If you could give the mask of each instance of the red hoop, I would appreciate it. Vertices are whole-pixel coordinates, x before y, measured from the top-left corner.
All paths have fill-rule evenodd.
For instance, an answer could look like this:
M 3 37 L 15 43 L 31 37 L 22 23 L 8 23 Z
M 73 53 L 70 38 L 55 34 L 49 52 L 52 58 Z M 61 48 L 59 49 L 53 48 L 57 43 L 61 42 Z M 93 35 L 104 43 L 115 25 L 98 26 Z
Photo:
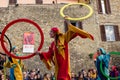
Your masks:
M 14 20 L 7 24 L 3 30 L 1 36 L 1 45 L 6 54 L 14 58 L 21 59 L 25 59 L 33 57 L 35 54 L 36 53 L 31 53 L 30 55 L 24 56 L 15 56 L 14 54 L 10 54 L 12 53 L 8 51 L 5 46 L 3 42 L 5 41 L 3 41 L 5 33 L 10 26 L 16 23 L 21 22 L 25 22 L 29 23 L 33 25 L 37 28 L 39 32 L 41 37 L 41 41 L 39 46 L 37 50 L 40 51 L 41 47 L 42 48 L 44 41 L 44 36 L 42 31 L 39 25 L 33 21 L 32 20 L 21 18 L 23 19 L 20 19 Z

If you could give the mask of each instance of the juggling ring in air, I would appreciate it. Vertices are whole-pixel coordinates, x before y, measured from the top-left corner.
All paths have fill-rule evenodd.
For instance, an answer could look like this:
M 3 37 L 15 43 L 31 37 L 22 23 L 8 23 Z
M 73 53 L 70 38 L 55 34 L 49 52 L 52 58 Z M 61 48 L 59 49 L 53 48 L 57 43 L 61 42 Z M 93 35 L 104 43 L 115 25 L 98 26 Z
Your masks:
M 8 41 L 10 48 L 9 52 L 13 51 L 12 50 L 12 45 L 10 40 L 7 36 L 7 35 L 4 34 L 4 36 Z M 0 32 L 1 35 L 3 33 L 1 32 Z M 1 41 L 1 37 L 0 39 Z
M 88 18 L 93 14 L 93 10 L 89 5 L 82 3 L 71 3 L 69 4 L 68 4 L 64 6 L 60 9 L 60 15 L 63 17 L 65 17 L 64 12 L 63 14 L 64 9 L 72 5 L 81 5 L 87 7 L 89 10 L 89 14 L 88 14 L 85 16 L 78 18 L 73 18 L 69 17 L 66 19 L 74 21 L 79 21 L 80 19 L 80 21 Z
M 120 78 L 120 76 L 116 77 L 111 77 L 104 73 L 102 66 L 102 61 L 100 64 L 100 69 L 102 73 L 105 77 L 110 79 L 115 80 Z
M 41 40 L 39 46 L 37 50 L 40 51 L 41 47 L 42 48 L 44 41 L 44 36 L 42 31 L 39 25 L 33 21 L 28 19 L 23 18 L 21 19 L 14 20 L 7 24 L 3 30 L 2 32 L 1 39 L 1 45 L 6 54 L 7 54 L 12 57 L 18 59 L 27 59 L 32 57 L 36 54 L 34 53 L 29 54 L 31 55 L 23 56 L 17 56 L 8 51 L 5 46 L 3 42 L 4 40 L 3 41 L 5 33 L 9 27 L 16 23 L 21 22 L 26 22 L 31 24 L 35 26 L 38 30 L 40 34 L 41 38 Z

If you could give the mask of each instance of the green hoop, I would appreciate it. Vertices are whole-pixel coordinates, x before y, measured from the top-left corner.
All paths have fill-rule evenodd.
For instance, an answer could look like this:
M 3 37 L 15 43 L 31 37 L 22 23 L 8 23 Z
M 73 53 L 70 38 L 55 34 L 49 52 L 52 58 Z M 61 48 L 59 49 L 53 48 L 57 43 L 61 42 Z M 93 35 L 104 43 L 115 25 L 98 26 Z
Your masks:
M 120 78 L 120 76 L 116 77 L 111 77 L 107 75 L 103 72 L 102 63 L 101 61 L 100 65 L 100 69 L 102 73 L 106 78 L 111 78 L 109 79 L 115 80 L 119 78 Z

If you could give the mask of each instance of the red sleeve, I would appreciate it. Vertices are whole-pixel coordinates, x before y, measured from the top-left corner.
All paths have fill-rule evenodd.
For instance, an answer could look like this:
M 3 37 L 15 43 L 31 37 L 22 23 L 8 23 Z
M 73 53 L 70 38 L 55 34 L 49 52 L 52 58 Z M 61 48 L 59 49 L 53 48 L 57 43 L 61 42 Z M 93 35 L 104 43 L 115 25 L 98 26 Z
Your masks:
M 93 58 L 96 62 L 97 56 L 98 58 L 98 53 L 97 52 L 93 54 Z
M 43 52 L 39 55 L 41 60 L 43 59 L 48 60 L 51 58 L 52 58 L 52 54 L 49 50 L 48 52 Z
M 41 60 L 45 63 L 47 68 L 50 69 L 51 69 L 51 62 L 54 54 L 53 53 L 53 46 L 54 44 L 52 42 L 51 46 L 50 46 L 48 51 L 47 52 L 43 52 L 39 55 Z
M 40 56 L 39 54 L 41 61 L 43 59 L 48 60 L 52 58 L 53 56 L 53 45 L 54 45 L 52 41 L 50 48 L 49 46 L 49 50 L 46 52 L 41 52 Z

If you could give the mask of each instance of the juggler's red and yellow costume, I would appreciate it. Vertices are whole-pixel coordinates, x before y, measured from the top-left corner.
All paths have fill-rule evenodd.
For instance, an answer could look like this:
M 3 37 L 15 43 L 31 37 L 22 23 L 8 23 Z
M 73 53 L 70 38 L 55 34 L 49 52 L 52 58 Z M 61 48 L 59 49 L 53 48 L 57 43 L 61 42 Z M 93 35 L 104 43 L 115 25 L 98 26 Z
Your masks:
M 71 80 L 70 77 L 70 73 L 71 75 L 70 70 L 70 58 L 68 50 L 68 42 L 70 41 L 77 36 L 79 36 L 83 38 L 89 38 L 93 40 L 92 34 L 91 36 L 88 32 L 87 32 L 80 29 L 76 27 L 71 24 L 68 24 L 68 30 L 65 34 L 58 32 L 60 31 L 56 28 L 52 28 L 51 30 L 54 30 L 52 31 L 57 32 L 58 39 L 56 40 L 58 41 L 53 41 L 50 46 L 48 51 L 46 52 L 42 52 L 40 55 L 41 60 L 43 60 L 43 61 L 46 65 L 48 69 L 51 69 L 52 64 L 50 63 L 53 62 L 55 66 L 55 74 L 56 80 Z

